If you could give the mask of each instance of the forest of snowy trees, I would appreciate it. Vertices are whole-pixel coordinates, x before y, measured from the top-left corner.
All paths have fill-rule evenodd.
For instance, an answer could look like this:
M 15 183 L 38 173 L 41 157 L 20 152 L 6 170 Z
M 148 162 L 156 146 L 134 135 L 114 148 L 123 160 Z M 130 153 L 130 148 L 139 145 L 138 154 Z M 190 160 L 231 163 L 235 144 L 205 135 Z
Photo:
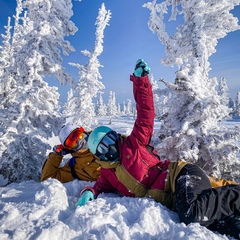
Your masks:
M 73 15 L 71 0 L 16 0 L 17 4 L 16 12 L 12 20 L 9 16 L 0 51 L 0 138 L 0 177 L 5 179 L 5 183 L 18 182 L 29 179 L 38 180 L 46 151 L 50 149 L 48 139 L 57 135 L 61 126 L 70 118 L 76 123 L 82 125 L 85 129 L 90 130 L 96 116 L 104 116 L 135 115 L 135 104 L 129 99 L 122 103 L 117 102 L 115 92 L 110 91 L 107 104 L 103 102 L 102 94 L 105 87 L 101 80 L 99 57 L 103 51 L 104 30 L 109 24 L 111 17 L 111 11 L 106 9 L 104 3 L 100 6 L 96 21 L 95 44 L 92 50 L 83 50 L 82 54 L 89 58 L 85 64 L 68 63 L 79 69 L 79 79 L 77 84 L 62 65 L 62 55 L 69 55 L 75 49 L 65 38 L 76 33 L 77 29 L 74 23 L 70 20 Z M 165 84 L 166 88 L 160 90 L 153 74 L 149 76 L 153 85 L 156 117 L 162 124 L 153 143 L 162 159 L 168 158 L 174 160 L 182 159 L 196 163 L 204 169 L 208 174 L 237 180 L 240 175 L 240 161 L 235 154 L 240 151 L 236 141 L 239 137 L 239 129 L 231 129 L 220 127 L 219 122 L 232 116 L 240 116 L 240 90 L 234 100 L 230 98 L 226 79 L 209 78 L 210 65 L 209 58 L 214 52 L 219 39 L 225 37 L 227 33 L 240 29 L 237 19 L 229 12 L 236 6 L 240 4 L 239 0 L 220 1 L 210 0 L 170 0 L 160 1 L 154 0 L 143 5 L 151 12 L 148 24 L 150 30 L 158 36 L 160 42 L 166 46 L 166 56 L 161 60 L 163 64 L 177 67 L 175 82 L 171 83 L 160 80 Z M 44 79 L 48 76 L 53 76 L 63 85 L 68 84 L 70 88 L 66 102 L 61 106 L 59 100 L 59 94 L 56 87 L 50 87 Z M 165 22 L 166 14 L 170 14 L 170 21 L 175 20 L 179 14 L 183 15 L 184 23 L 178 26 L 175 33 L 170 36 L 166 30 Z M 204 13 L 199 17 L 198 12 Z

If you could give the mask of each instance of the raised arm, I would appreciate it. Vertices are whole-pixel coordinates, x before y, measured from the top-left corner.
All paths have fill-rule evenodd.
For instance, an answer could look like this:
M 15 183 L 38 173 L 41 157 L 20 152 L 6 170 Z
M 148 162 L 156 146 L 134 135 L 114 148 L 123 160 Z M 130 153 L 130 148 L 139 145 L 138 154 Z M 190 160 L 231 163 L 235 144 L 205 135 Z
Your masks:
M 133 135 L 133 137 L 137 138 L 142 145 L 147 145 L 149 142 L 151 138 L 153 132 L 154 122 L 154 115 L 155 117 L 153 99 L 152 86 L 150 82 L 148 77 L 149 67 L 148 68 L 148 72 L 143 77 L 143 72 L 141 75 L 136 72 L 137 69 L 135 70 L 133 75 L 130 76 L 130 79 L 133 83 L 133 93 L 136 104 L 137 116 L 131 135 Z M 144 61 L 143 63 L 147 66 L 147 65 Z M 141 77 L 135 76 L 137 75 L 142 76 Z

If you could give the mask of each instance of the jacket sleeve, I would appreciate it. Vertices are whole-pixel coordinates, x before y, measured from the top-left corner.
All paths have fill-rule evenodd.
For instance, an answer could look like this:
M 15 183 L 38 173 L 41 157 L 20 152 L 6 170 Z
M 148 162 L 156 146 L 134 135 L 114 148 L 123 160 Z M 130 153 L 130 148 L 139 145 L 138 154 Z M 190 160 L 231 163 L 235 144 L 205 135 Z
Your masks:
M 108 176 L 107 171 L 106 173 L 104 172 L 109 170 L 107 170 L 102 168 L 100 174 L 100 175 L 96 182 L 91 190 L 93 191 L 95 197 L 96 199 L 98 195 L 103 192 L 106 193 L 113 193 L 117 191 L 107 179 L 105 176 Z
M 149 80 L 148 76 L 141 77 L 137 77 L 131 74 L 130 79 L 133 83 L 133 93 L 136 104 L 137 116 L 131 135 L 139 140 L 140 143 L 145 146 L 148 144 L 151 138 L 153 132 L 154 122 L 154 115 L 155 117 L 153 99 L 152 86 Z
M 42 168 L 41 179 L 39 180 L 43 181 L 48 179 L 49 178 L 54 178 L 58 180 L 63 183 L 68 182 L 74 179 L 71 172 L 70 168 L 65 165 L 65 166 L 60 168 L 59 166 L 61 162 L 63 157 L 53 153 L 50 153 Z

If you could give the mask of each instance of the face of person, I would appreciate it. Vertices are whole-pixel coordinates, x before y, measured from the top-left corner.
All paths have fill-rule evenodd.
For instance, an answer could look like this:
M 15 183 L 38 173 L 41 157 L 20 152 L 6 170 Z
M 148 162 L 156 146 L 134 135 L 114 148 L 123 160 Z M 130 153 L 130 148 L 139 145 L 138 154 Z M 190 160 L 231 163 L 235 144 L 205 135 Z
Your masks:
M 105 161 L 112 161 L 117 160 L 118 156 L 119 158 L 118 141 L 118 136 L 116 132 L 114 131 L 110 131 L 112 132 L 107 133 L 100 142 L 97 147 L 96 154 L 99 158 Z
M 88 135 L 84 132 L 83 128 L 80 128 L 76 129 L 72 132 L 71 132 L 67 138 L 64 143 L 64 145 L 66 148 L 75 150 L 76 149 L 80 149 L 86 146 L 87 139 Z

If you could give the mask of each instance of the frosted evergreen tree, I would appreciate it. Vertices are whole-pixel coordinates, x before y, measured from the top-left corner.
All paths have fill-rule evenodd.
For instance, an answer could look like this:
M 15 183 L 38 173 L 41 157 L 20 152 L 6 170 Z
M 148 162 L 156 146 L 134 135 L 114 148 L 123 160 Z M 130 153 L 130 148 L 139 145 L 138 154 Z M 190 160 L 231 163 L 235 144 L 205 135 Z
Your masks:
M 118 116 L 122 115 L 121 108 L 120 104 L 118 102 L 117 107 L 117 112 Z
M 210 64 L 208 59 L 216 50 L 215 48 L 219 39 L 225 37 L 228 32 L 234 31 L 239 29 L 238 20 L 229 11 L 239 4 L 239 0 L 233 0 L 227 1 L 221 0 L 217 1 L 213 0 L 167 0 L 159 3 L 155 0 L 144 5 L 151 11 L 149 22 L 149 26 L 150 30 L 157 34 L 160 41 L 166 45 L 166 57 L 162 59 L 162 63 L 171 66 L 178 66 L 175 83 L 165 83 L 171 96 L 167 101 L 168 112 L 159 132 L 160 143 L 158 144 L 157 149 L 162 159 L 168 158 L 172 160 L 185 159 L 186 161 L 195 162 L 204 169 L 207 173 L 220 177 L 229 177 L 233 178 L 239 176 L 240 172 L 240 162 L 235 155 L 238 149 L 236 140 L 239 135 L 239 130 L 220 127 L 218 123 L 229 114 L 229 108 L 223 105 L 222 106 L 220 97 L 217 93 L 216 88 L 217 81 L 216 78 L 209 79 Z M 170 36 L 165 29 L 164 19 L 171 9 L 170 20 L 175 20 L 177 16 L 182 15 L 184 23 L 178 26 L 175 33 Z
M 111 91 L 110 92 L 107 105 L 107 115 L 111 116 L 119 114 L 118 113 L 116 101 L 115 92 Z
M 67 118 L 72 117 L 74 110 L 75 108 L 76 110 L 76 104 L 75 100 L 73 96 L 74 96 L 74 92 L 72 88 L 71 87 L 67 94 L 67 100 L 65 104 L 64 103 L 64 108 L 63 113 L 66 119 Z
M 12 28 L 10 24 L 11 19 L 9 16 L 8 21 L 8 25 L 4 27 L 6 30 L 5 35 L 1 33 L 2 39 L 3 37 L 2 46 L 0 46 L 0 80 L 1 78 L 0 85 L 0 103 L 1 101 L 0 110 L 0 119 L 6 114 L 3 112 L 7 111 L 7 109 L 5 109 L 4 101 L 5 103 L 7 96 L 8 98 L 7 93 L 14 87 L 10 84 L 12 83 L 11 81 L 6 81 L 7 77 L 9 79 L 9 75 L 10 75 L 8 67 L 10 66 L 12 55 L 11 36 L 11 28 Z M 4 133 L 4 128 L 1 128 L 0 134 Z M 3 124 L 3 121 L 0 121 L 1 124 Z
M 220 100 L 221 104 L 222 104 L 229 107 L 230 99 L 229 89 L 227 83 L 226 79 L 222 77 L 218 80 L 218 82 L 217 91 L 220 97 Z M 230 108 L 229 113 L 231 110 Z
M 11 30 L 12 26 L 10 25 L 11 19 L 12 18 L 8 17 L 8 22 L 7 26 L 3 27 L 6 29 L 5 35 L 1 33 L 2 39 L 3 37 L 2 46 L 0 46 L 0 76 L 1 78 L 4 73 L 6 68 L 10 65 L 11 53 Z M 5 82 L 1 81 L 0 84 L 4 83 Z
M 156 117 L 157 118 L 160 120 L 164 119 L 166 114 L 167 114 L 168 110 L 166 106 L 166 104 L 168 100 L 171 96 L 168 90 L 169 89 L 160 89 L 157 82 L 154 77 L 155 76 L 151 75 L 150 80 L 150 81 L 152 85 L 154 100 L 154 105 Z
M 61 1 L 53 0 L 27 0 L 23 2 L 24 8 L 28 9 L 28 17 L 33 25 L 33 29 L 29 34 L 33 39 L 37 39 L 37 42 L 33 45 L 38 45 L 39 51 L 39 57 L 41 57 L 41 61 L 42 69 L 39 69 L 40 72 L 47 75 L 53 74 L 56 79 L 63 85 L 67 83 L 74 84 L 71 76 L 67 74 L 62 66 L 62 54 L 67 56 L 67 55 L 76 50 L 71 46 L 70 42 L 64 39 L 65 36 L 74 35 L 78 29 L 75 25 L 70 19 L 73 15 L 72 6 L 72 0 L 59 0 Z M 42 38 L 38 37 L 39 33 Z M 36 19 L 38 19 L 38 23 Z
M 12 81 L 4 81 L 9 74 L 9 72 L 7 71 L 11 61 L 12 52 L 11 45 L 10 40 L 11 42 L 11 28 L 12 28 L 10 24 L 11 19 L 9 16 L 7 26 L 5 26 L 6 31 L 5 34 L 6 35 L 2 34 L 1 35 L 3 39 L 3 44 L 0 48 L 0 100 L 1 103 L 0 108 L 0 135 L 1 139 L 7 128 L 6 124 L 8 116 L 8 109 L 6 105 L 4 104 L 6 100 L 6 98 L 11 97 L 6 94 L 12 89 L 11 82 Z M 0 141 L 0 157 L 5 146 L 3 141 Z
M 78 124 L 83 126 L 86 130 L 90 130 L 93 123 L 93 119 L 95 115 L 93 100 L 94 97 L 96 97 L 99 90 L 106 88 L 101 81 L 98 80 L 102 78 L 99 72 L 99 68 L 103 66 L 99 63 L 98 57 L 103 51 L 103 45 L 104 31 L 111 17 L 111 12 L 106 10 L 104 4 L 102 4 L 100 10 L 99 8 L 98 16 L 96 20 L 96 31 L 95 36 L 96 34 L 95 46 L 92 52 L 87 50 L 81 51 L 85 56 L 89 57 L 89 61 L 85 65 L 81 65 L 77 63 L 69 63 L 69 64 L 78 68 L 80 77 L 76 88 L 74 93 L 74 97 L 76 104 L 76 109 L 73 110 L 73 121 Z
M 159 87 L 157 82 L 153 75 L 150 76 L 150 81 L 152 85 L 153 92 L 154 102 L 155 113 L 157 118 L 160 119 L 163 114 L 163 102 L 161 101 L 162 95 L 159 94 Z
M 47 139 L 58 133 L 60 128 L 63 124 L 63 120 L 60 114 L 59 97 L 56 87 L 51 87 L 43 80 L 43 76 L 53 74 L 63 85 L 67 82 L 73 83 L 71 77 L 67 75 L 61 65 L 62 61 L 61 54 L 67 54 L 74 50 L 68 41 L 64 40 L 64 37 L 75 33 L 77 29 L 73 23 L 69 20 L 72 15 L 72 5 L 70 0 L 32 0 L 34 1 L 27 0 L 22 2 L 18 1 L 19 5 L 17 11 L 18 16 L 15 17 L 16 25 L 14 29 L 12 46 L 13 50 L 13 54 L 11 64 L 8 69 L 10 73 L 9 77 L 15 81 L 16 87 L 6 94 L 10 95 L 12 99 L 7 103 L 5 102 L 6 107 L 8 103 L 8 111 L 9 122 L 4 121 L 4 125 L 8 126 L 2 138 L 6 149 L 3 150 L 0 162 L 0 173 L 9 183 L 15 181 L 19 182 L 23 180 L 30 179 L 39 180 L 42 165 L 45 158 L 46 150 L 50 148 Z M 25 13 L 20 13 L 21 8 L 25 10 Z M 21 47 L 15 47 L 18 41 Z M 7 78 L 2 81 L 9 81 Z
M 234 108 L 234 116 L 240 116 L 240 91 L 238 91 L 237 94 L 235 101 Z
M 125 115 L 126 113 L 126 104 L 124 100 L 122 106 L 123 106 L 122 109 L 123 107 L 122 114 Z
M 127 102 L 125 114 L 131 116 L 133 115 L 133 108 L 131 99 L 127 99 Z
M 106 110 L 107 112 L 106 106 L 103 101 L 103 96 L 102 98 L 103 92 L 100 91 L 99 93 L 99 97 L 96 104 L 96 108 L 95 111 L 97 116 L 106 116 Z
M 233 100 L 230 96 L 229 99 L 229 105 L 228 106 L 231 110 L 230 114 L 232 117 L 234 112 L 235 106 L 235 105 Z
M 13 68 L 14 57 L 13 57 L 20 48 L 22 42 L 19 37 L 23 30 L 19 22 L 24 20 L 20 16 L 23 11 L 21 0 L 17 0 L 16 15 L 12 17 L 16 20 L 13 29 L 13 37 L 11 33 L 12 26 L 10 24 L 12 18 L 8 17 L 8 24 L 5 28 L 6 30 L 6 34 L 2 35 L 3 39 L 1 50 L 1 57 L 0 68 L 1 70 L 0 99 L 1 104 L 0 107 L 0 125 L 1 129 L 0 134 L 1 138 L 0 147 L 0 157 L 3 151 L 7 149 L 7 144 L 14 139 L 13 135 L 16 133 L 16 129 L 9 127 L 14 119 L 18 117 L 19 110 L 18 109 L 19 104 L 16 95 L 18 89 L 17 80 L 15 76 L 17 76 L 16 72 Z M 13 133 L 6 136 L 6 134 L 9 129 Z M 17 40 L 20 42 L 17 45 Z
M 27 12 L 23 10 L 23 0 L 16 0 L 17 5 L 16 8 L 16 14 L 12 17 L 14 17 L 14 22 L 13 31 L 14 33 L 12 37 L 12 46 L 13 52 L 18 52 L 22 47 L 26 41 L 26 40 L 23 36 L 32 30 L 33 26 L 31 20 L 30 22 L 27 16 Z

